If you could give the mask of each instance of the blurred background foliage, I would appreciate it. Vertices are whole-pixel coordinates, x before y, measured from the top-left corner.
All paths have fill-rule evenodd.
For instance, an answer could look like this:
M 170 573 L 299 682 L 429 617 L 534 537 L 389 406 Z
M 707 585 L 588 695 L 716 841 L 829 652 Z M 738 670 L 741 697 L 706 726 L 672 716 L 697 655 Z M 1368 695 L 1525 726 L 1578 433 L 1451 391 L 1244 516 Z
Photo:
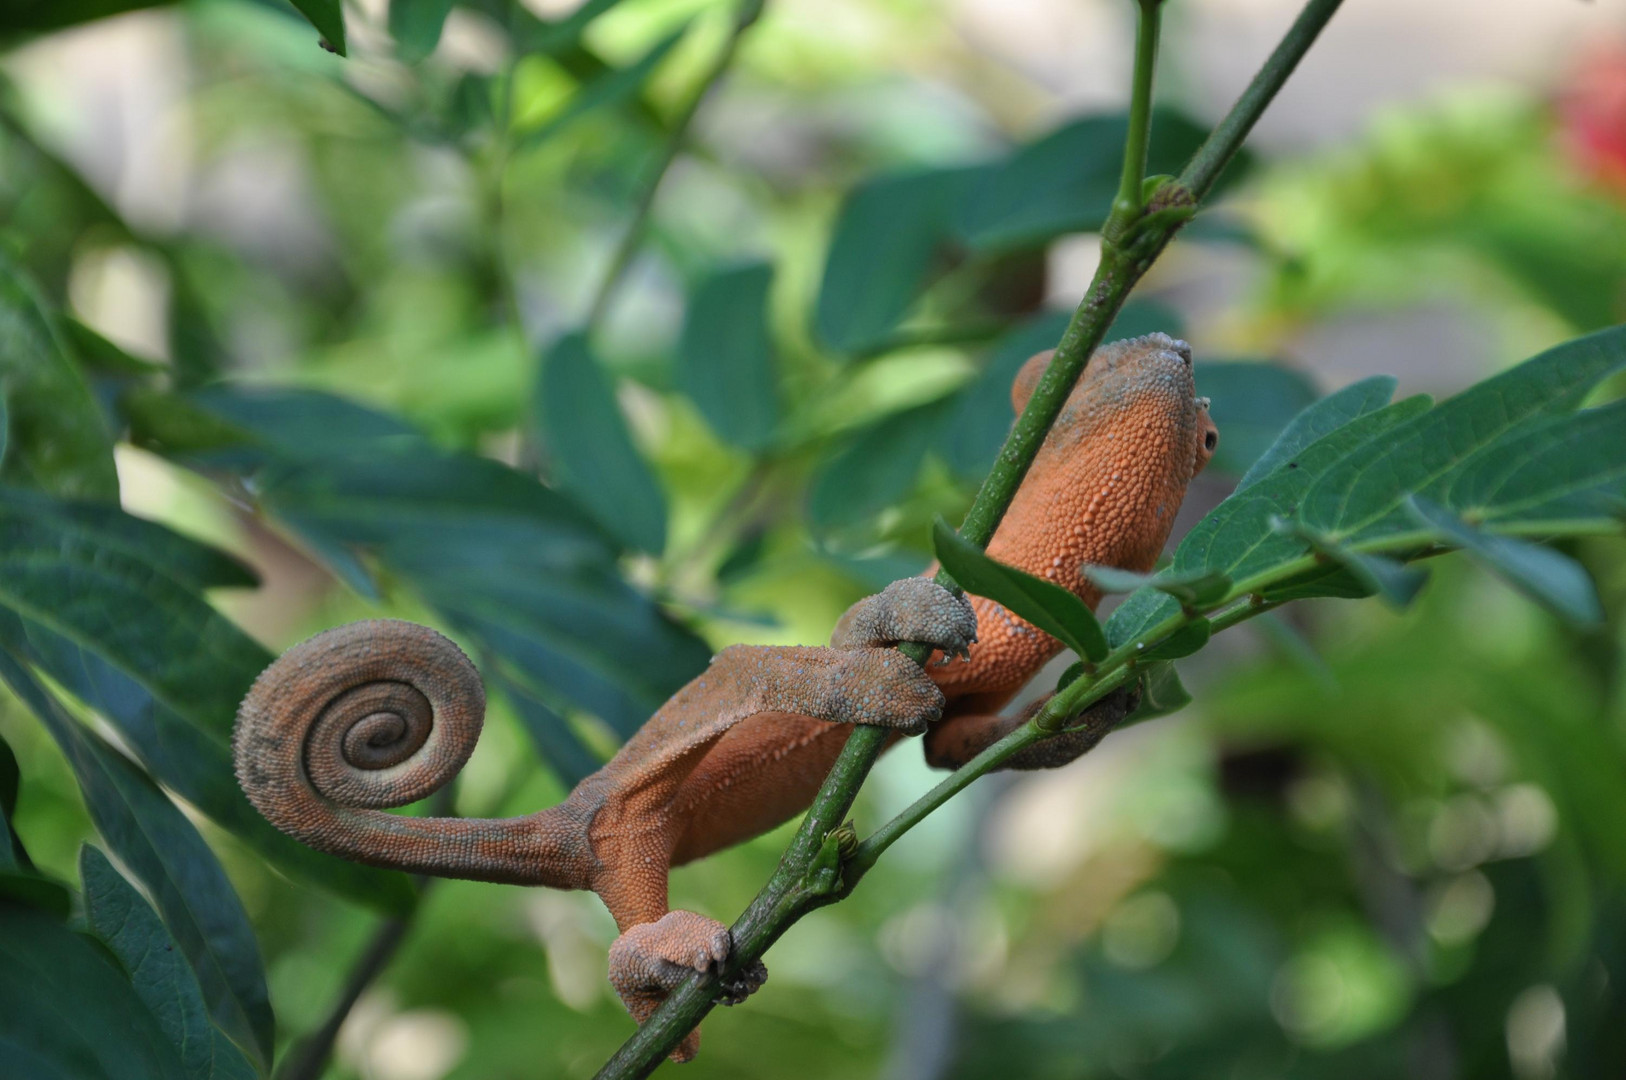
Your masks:
M 463 815 L 517 814 L 556 801 L 724 643 L 818 641 L 852 600 L 926 564 L 928 523 L 962 513 L 1008 426 L 1010 376 L 1029 354 L 1053 344 L 1085 285 L 1119 165 L 1130 3 L 1002 3 L 418 0 L 269 0 L 38 0 L 0 13 L 0 668 L 16 697 L 0 701 L 0 809 L 13 832 L 0 857 L 0 951 L 13 973 L 0 1005 L 21 1025 L 71 1013 L 129 1037 L 99 1060 L 93 1039 L 58 1049 L 90 1075 L 246 1076 L 332 1019 L 359 959 L 400 946 L 347 1015 L 329 1076 L 403 1080 L 590 1075 L 631 1026 L 602 977 L 613 926 L 593 897 L 453 882 L 429 888 L 310 853 L 263 824 L 236 792 L 227 743 L 235 702 L 275 649 L 344 620 L 385 614 L 431 622 L 461 639 L 487 675 L 493 715 L 452 802 Z M 1600 585 L 1608 629 L 1579 634 L 1468 565 L 1447 560 L 1411 612 L 1323 599 L 1226 636 L 1181 666 L 1196 704 L 1051 775 L 989 778 L 898 846 L 851 899 L 806 918 L 771 954 L 772 981 L 746 1008 L 714 1014 L 695 1076 L 1600 1077 L 1625 1073 L 1626 695 L 1620 678 L 1626 566 L 1618 540 L 1569 544 Z M 1211 508 L 1299 407 L 1366 374 L 1394 372 L 1405 392 L 1450 392 L 1553 343 L 1626 319 L 1626 24 L 1611 6 L 1536 6 L 1493 27 L 1458 2 L 1434 25 L 1396 1 L 1340 14 L 1211 213 L 1185 232 L 1111 335 L 1164 330 L 1191 338 L 1224 440 L 1181 521 Z M 1292 4 L 1173 0 L 1152 172 L 1176 169 L 1249 71 Z M 779 857 L 781 832 L 675 874 L 673 904 L 727 918 L 744 907 Z M 865 822 L 900 808 L 929 778 L 907 747 L 882 763 L 857 808 Z M 131 977 L 48 914 L 71 906 Z M 159 1031 L 142 1003 L 156 985 L 175 996 Z

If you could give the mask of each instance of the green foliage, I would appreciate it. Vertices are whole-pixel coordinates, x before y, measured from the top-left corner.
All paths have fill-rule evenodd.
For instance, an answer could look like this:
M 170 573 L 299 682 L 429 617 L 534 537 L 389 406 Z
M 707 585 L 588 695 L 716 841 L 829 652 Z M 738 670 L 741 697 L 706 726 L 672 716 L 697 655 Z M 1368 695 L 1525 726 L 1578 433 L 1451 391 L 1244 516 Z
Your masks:
M 1054 240 L 1102 227 L 1118 180 L 1125 118 L 1104 113 L 1066 121 L 1001 148 L 1001 117 L 1032 114 L 1031 102 L 984 108 L 985 87 L 962 88 L 967 117 L 919 118 L 900 135 L 893 89 L 932 46 L 912 24 L 882 62 L 767 18 L 720 92 L 772 110 L 774 134 L 675 129 L 719 31 L 739 14 L 591 1 L 554 20 L 521 5 L 477 0 L 461 15 L 505 58 L 495 71 L 439 48 L 447 0 L 392 0 L 382 54 L 376 32 L 348 41 L 338 2 L 179 5 L 158 15 L 185 28 L 190 192 L 242 167 L 241 146 L 275 146 L 298 182 L 272 213 L 197 205 L 177 225 L 125 222 L 123 194 L 55 152 L 25 95 L 0 102 L 0 1055 L 47 1075 L 242 1077 L 263 1071 L 279 1033 L 317 1029 L 377 910 L 411 917 L 411 936 L 369 1002 L 382 1013 L 431 1008 L 469 1029 L 458 1077 L 565 1073 L 599 1059 L 631 1026 L 601 986 L 602 946 L 614 935 L 597 910 L 508 890 L 445 884 L 419 900 L 405 877 L 313 853 L 270 827 L 243 799 L 230 769 L 229 726 L 237 701 L 278 644 L 346 618 L 384 613 L 436 622 L 468 647 L 492 692 L 487 743 L 463 777 L 455 808 L 465 815 L 526 813 L 556 800 L 705 664 L 716 645 L 748 638 L 814 641 L 856 592 L 921 569 L 938 515 L 955 519 L 993 463 L 1010 422 L 1014 371 L 1063 331 L 1046 300 Z M 923 834 L 908 859 L 883 860 L 862 890 L 785 938 L 763 1004 L 710 1019 L 703 1068 L 720 1077 L 873 1072 L 896 1051 L 889 1017 L 941 1014 L 910 996 L 935 964 L 921 940 L 964 950 L 951 1075 L 1331 1076 L 1400 1074 L 1448 1033 L 1463 1076 L 1506 1073 L 1510 1009 L 1530 987 L 1553 986 L 1566 1016 L 1562 1076 L 1621 1072 L 1609 1020 L 1626 982 L 1617 902 L 1626 852 L 1613 826 L 1625 801 L 1617 738 L 1618 545 L 1626 404 L 1582 406 L 1624 361 L 1620 329 L 1578 339 L 1436 406 L 1418 396 L 1391 405 L 1392 377 L 1364 379 L 1317 400 L 1314 354 L 1301 366 L 1213 359 L 1212 311 L 1193 319 L 1199 392 L 1212 398 L 1220 452 L 1190 501 L 1214 508 L 1151 576 L 1085 568 L 1103 593 L 1130 593 L 1102 627 L 1069 592 L 991 561 L 940 527 L 933 538 L 960 582 L 1060 637 L 1083 656 L 1062 685 L 1084 687 L 1111 671 L 1140 688 L 1130 723 L 1188 710 L 1099 784 L 1124 786 L 1078 814 L 1115 846 L 1046 822 L 1045 842 L 1088 860 L 1023 870 L 1022 859 L 1052 859 L 993 814 L 976 861 Z M 1241 163 L 1262 194 L 1243 234 L 1198 219 L 1168 256 L 1241 239 L 1264 298 L 1244 300 L 1224 316 L 1231 340 L 1283 346 L 1283 330 L 1342 307 L 1467 296 L 1485 318 L 1512 306 L 1520 341 L 1568 324 L 1585 331 L 1620 316 L 1621 207 L 1564 173 L 1551 133 L 1534 115 L 1394 121 L 1349 158 L 1287 170 Z M 85 288 L 100 255 L 132 256 L 155 277 L 162 360 L 132 354 Z M 725 917 L 742 909 L 783 849 L 782 833 L 673 877 L 673 904 Z M 619 296 L 628 317 L 587 334 L 581 269 L 621 235 L 648 237 Z M 116 0 L 11 4 L 0 18 L 7 42 L 136 7 Z M 1185 332 L 1185 290 L 1158 278 L 1121 313 L 1108 338 Z M 1150 172 L 1177 171 L 1205 132 L 1174 111 L 1159 112 Z M 799 95 L 832 98 L 840 114 L 782 160 L 777 141 Z M 1457 547 L 1568 626 L 1432 557 Z M 1534 789 L 1558 821 L 1550 849 L 1514 844 Z M 920 778 L 898 770 L 855 808 L 862 826 Z M 1268 627 L 1268 652 L 1210 638 L 1238 622 Z M 1288 600 L 1386 595 L 1406 612 Z M 1452 847 L 1476 820 L 1502 838 L 1462 856 Z M 670 146 L 683 162 L 654 199 L 653 165 Z M 107 948 L 63 925 L 73 909 Z M 322 54 L 295 7 L 342 56 Z
M 110 949 L 124 967 L 132 987 L 180 1057 L 187 1076 L 193 1080 L 249 1080 L 259 1074 L 237 1049 L 211 1024 L 201 988 L 165 926 L 133 886 L 122 877 L 100 851 L 88 845 L 81 849 L 80 870 L 85 892 L 85 916 L 89 929 Z
M 68 354 L 53 319 L 46 313 L 25 274 L 8 260 L 0 256 L 0 390 L 7 400 L 7 438 L 1 479 L 31 483 L 64 495 L 113 498 L 118 490 L 108 431 L 78 368 Z
M 152 1013 L 114 961 L 89 938 L 73 932 L 44 913 L 0 903 L 0 1053 L 17 1076 L 96 1076 L 119 1080 L 188 1080 L 189 1074 Z
M 980 549 L 961 538 L 940 518 L 932 527 L 935 551 L 944 568 L 963 589 L 994 601 L 1055 637 L 1085 660 L 1098 661 L 1105 658 L 1108 650 L 1106 638 L 1092 611 L 1075 595 L 1065 588 L 991 559 Z
M 665 545 L 666 517 L 664 496 L 633 444 L 610 384 L 580 335 L 570 335 L 557 342 L 543 358 L 537 392 L 540 442 L 545 446 L 559 486 L 574 495 L 601 523 L 629 547 L 658 555 Z

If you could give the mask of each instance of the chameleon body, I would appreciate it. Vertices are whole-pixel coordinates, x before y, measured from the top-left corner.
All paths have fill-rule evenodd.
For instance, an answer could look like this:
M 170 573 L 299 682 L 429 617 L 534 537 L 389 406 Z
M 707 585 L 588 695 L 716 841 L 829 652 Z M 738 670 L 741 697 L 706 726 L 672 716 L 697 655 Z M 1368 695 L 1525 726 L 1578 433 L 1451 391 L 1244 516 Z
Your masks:
M 690 971 L 723 963 L 731 946 L 726 926 L 696 913 L 667 909 L 668 869 L 767 831 L 807 807 L 854 723 L 923 736 L 927 759 L 941 768 L 958 766 L 1022 721 L 998 711 L 1061 648 L 1056 641 L 988 599 L 956 596 L 925 578 L 912 577 L 858 603 L 838 622 L 829 648 L 731 646 L 662 706 L 601 770 L 584 779 L 560 805 L 521 817 L 495 820 L 401 817 L 384 811 L 425 797 L 462 768 L 478 737 L 485 701 L 478 673 L 455 645 L 428 628 L 389 619 L 354 623 L 325 632 L 289 650 L 260 676 L 240 707 L 234 739 L 237 776 L 252 803 L 276 826 L 313 847 L 361 862 L 431 875 L 595 891 L 623 931 L 610 950 L 610 981 L 640 1023 Z M 1218 437 L 1203 401 L 1194 396 L 1189 346 L 1159 333 L 1099 349 L 1054 426 L 988 549 L 995 558 L 1066 586 L 1094 607 L 1100 596 L 1080 572 L 1086 562 L 1145 572 L 1161 553 L 1189 480 L 1205 465 Z M 1010 763 L 1017 768 L 1053 767 L 1077 757 L 1096 737 L 1075 730 L 1035 745 Z M 1020 412 L 1052 355 L 1043 352 L 1024 365 L 1012 389 Z M 890 647 L 902 641 L 924 642 L 942 654 L 924 670 Z M 744 999 L 767 975 L 758 963 L 725 988 L 730 1001 Z M 674 1057 L 693 1057 L 699 1033 L 691 1033 Z M 1122 696 L 1097 707 L 1123 710 Z

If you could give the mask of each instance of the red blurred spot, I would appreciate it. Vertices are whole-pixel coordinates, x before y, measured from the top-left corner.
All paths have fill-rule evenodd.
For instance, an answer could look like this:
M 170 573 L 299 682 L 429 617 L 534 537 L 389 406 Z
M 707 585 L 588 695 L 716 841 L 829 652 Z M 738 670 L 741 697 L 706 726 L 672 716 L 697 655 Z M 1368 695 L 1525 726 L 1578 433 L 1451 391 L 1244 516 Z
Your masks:
M 1559 101 L 1559 117 L 1566 144 L 1576 161 L 1587 174 L 1626 196 L 1626 43 L 1610 46 L 1595 53 L 1583 63 Z

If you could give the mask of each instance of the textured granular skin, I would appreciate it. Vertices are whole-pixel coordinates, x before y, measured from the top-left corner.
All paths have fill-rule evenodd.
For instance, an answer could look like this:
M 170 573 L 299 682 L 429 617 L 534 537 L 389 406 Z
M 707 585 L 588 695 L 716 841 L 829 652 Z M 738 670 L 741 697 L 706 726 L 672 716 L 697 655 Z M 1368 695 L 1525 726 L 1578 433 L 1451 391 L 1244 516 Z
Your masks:
M 478 673 L 457 646 L 431 629 L 389 619 L 339 626 L 293 648 L 262 673 L 240 707 L 233 743 L 238 779 L 253 804 L 277 827 L 315 848 L 365 863 L 434 875 L 596 892 L 623 932 L 610 951 L 610 981 L 640 1023 L 689 972 L 723 964 L 731 946 L 726 926 L 702 915 L 668 909 L 668 869 L 759 834 L 806 809 L 854 724 L 883 726 L 901 736 L 922 734 L 928 761 L 949 768 L 964 762 L 1023 721 L 998 711 L 1062 646 L 991 600 L 955 596 L 927 579 L 914 577 L 859 602 L 839 621 L 829 647 L 729 647 L 664 705 L 602 769 L 582 781 L 561 805 L 509 820 L 406 818 L 385 810 L 423 798 L 457 774 L 478 739 L 485 701 Z M 1100 597 L 1081 572 L 1086 563 L 1149 571 L 1166 541 L 1188 482 L 1207 462 L 1217 436 L 1203 403 L 1194 397 L 1189 346 L 1159 333 L 1101 348 L 1075 388 L 988 549 L 995 558 L 1067 587 L 1094 608 Z M 1090 748 L 1129 705 L 1122 693 L 1103 701 L 1074 728 L 1023 752 L 1009 767 L 1054 768 Z M 1051 359 L 1043 352 L 1024 365 L 1012 389 L 1019 412 Z M 767 977 L 756 963 L 725 989 L 727 1003 L 742 1000 Z M 930 645 L 940 660 L 923 670 L 891 647 L 905 640 Z M 694 1031 L 672 1056 L 687 1061 L 699 1045 Z

